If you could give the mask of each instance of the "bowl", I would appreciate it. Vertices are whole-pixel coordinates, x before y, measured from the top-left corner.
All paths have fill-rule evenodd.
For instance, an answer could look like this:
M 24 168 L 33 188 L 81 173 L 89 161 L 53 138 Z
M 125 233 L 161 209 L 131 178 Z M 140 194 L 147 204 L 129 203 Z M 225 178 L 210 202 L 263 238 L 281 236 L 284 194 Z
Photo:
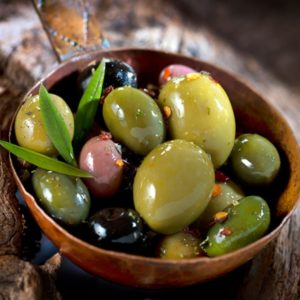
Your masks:
M 189 57 L 154 50 L 136 49 L 111 49 L 107 51 L 101 51 L 89 53 L 74 58 L 60 65 L 28 91 L 24 99 L 29 95 L 38 93 L 38 89 L 41 82 L 46 86 L 48 90 L 61 96 L 72 106 L 72 98 L 77 97 L 74 88 L 78 76 L 92 61 L 100 61 L 102 57 L 120 59 L 130 64 L 136 71 L 141 85 L 151 82 L 156 82 L 160 71 L 166 66 L 174 63 L 187 65 L 199 71 L 204 70 L 208 72 L 223 86 L 231 101 L 235 115 L 238 132 L 248 132 L 259 133 L 272 141 L 279 151 L 282 159 L 282 168 L 275 188 L 269 191 L 272 195 L 272 200 L 270 204 L 272 215 L 272 223 L 269 232 L 254 243 L 228 254 L 212 258 L 206 257 L 178 260 L 166 260 L 105 250 L 92 245 L 74 236 L 58 224 L 42 209 L 33 196 L 26 188 L 18 175 L 17 165 L 11 156 L 10 163 L 17 186 L 31 212 L 41 229 L 47 236 L 59 249 L 61 253 L 83 269 L 93 274 L 116 283 L 134 287 L 149 288 L 161 288 L 182 287 L 211 280 L 231 271 L 250 260 L 272 241 L 276 238 L 296 207 L 300 192 L 299 178 L 300 174 L 300 154 L 297 142 L 287 122 L 282 115 L 278 112 L 262 97 L 240 80 L 222 69 L 202 61 Z M 13 127 L 14 121 L 13 119 L 10 131 L 10 138 L 13 139 Z

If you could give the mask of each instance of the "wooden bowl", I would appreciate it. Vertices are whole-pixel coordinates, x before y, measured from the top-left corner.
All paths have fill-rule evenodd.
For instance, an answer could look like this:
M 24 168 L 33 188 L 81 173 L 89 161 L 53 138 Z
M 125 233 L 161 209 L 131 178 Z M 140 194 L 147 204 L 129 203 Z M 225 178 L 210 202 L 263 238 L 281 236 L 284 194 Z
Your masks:
M 299 149 L 295 138 L 289 126 L 282 116 L 263 98 L 238 79 L 217 67 L 195 59 L 178 55 L 158 51 L 137 49 L 124 49 L 95 52 L 76 57 L 61 65 L 33 87 L 26 95 L 38 93 L 38 88 L 41 82 L 52 92 L 61 95 L 72 106 L 72 98 L 78 97 L 74 88 L 77 76 L 94 60 L 98 61 L 103 57 L 112 57 L 128 62 L 137 72 L 140 86 L 150 81 L 156 83 L 160 71 L 167 65 L 174 63 L 184 64 L 199 71 L 204 70 L 210 72 L 215 79 L 220 82 L 228 94 L 234 109 L 238 131 L 259 133 L 271 140 L 280 152 L 282 160 L 282 167 L 276 188 L 269 191 L 272 195 L 271 209 L 272 213 L 272 225 L 269 233 L 257 241 L 241 249 L 225 255 L 213 258 L 204 257 L 180 260 L 165 260 L 134 255 L 100 249 L 75 237 L 54 221 L 39 205 L 33 196 L 27 191 L 17 174 L 16 165 L 11 158 L 11 165 L 17 185 L 31 212 L 42 230 L 48 237 L 60 250 L 62 254 L 87 271 L 101 277 L 114 282 L 134 287 L 153 288 L 180 287 L 194 284 L 210 280 L 233 270 L 251 259 L 264 247 L 277 236 L 295 208 L 300 192 L 299 178 L 300 174 L 300 158 Z M 13 127 L 14 119 L 11 128 L 11 133 Z

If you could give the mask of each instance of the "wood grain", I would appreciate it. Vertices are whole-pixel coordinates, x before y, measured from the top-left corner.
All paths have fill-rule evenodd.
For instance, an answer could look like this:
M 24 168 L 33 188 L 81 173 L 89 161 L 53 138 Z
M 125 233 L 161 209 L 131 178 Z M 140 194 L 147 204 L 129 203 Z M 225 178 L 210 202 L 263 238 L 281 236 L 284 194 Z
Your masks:
M 1 201 L 0 222 L 1 226 L 0 237 L 0 255 L 11 254 L 19 255 L 21 248 L 21 237 L 23 225 L 21 215 L 19 211 L 15 195 L 16 186 L 12 178 L 8 165 L 8 156 L 7 152 L 0 148 L 0 164 L 1 174 L 0 179 Z M 6 138 L 9 122 L 16 108 L 20 94 L 16 90 L 15 94 L 10 93 L 7 87 L 3 84 L 4 82 L 0 80 L 0 86 L 2 91 L 0 94 L 1 107 L 0 112 L 0 118 L 2 121 L 0 127 L 0 138 Z
M 100 49 L 102 48 L 103 40 L 100 19 L 95 16 L 92 12 L 90 1 L 68 1 L 57 0 L 53 1 L 33 1 L 35 7 L 41 19 L 43 25 L 48 35 L 57 55 L 59 60 L 63 61 L 75 55 L 84 51 L 90 51 Z
M 58 300 L 62 298 L 55 288 L 54 281 L 55 272 L 52 267 L 49 267 L 48 264 L 52 265 L 54 262 L 48 262 L 42 267 L 37 267 L 12 255 L 1 255 L 0 258 L 0 295 L 1 299 L 49 299 Z M 59 262 L 55 261 L 55 266 L 59 266 Z M 52 259 L 56 260 L 57 256 Z
M 243 280 L 238 293 L 241 299 L 299 299 L 298 290 L 300 272 L 299 268 L 300 250 L 299 231 L 300 217 L 300 210 L 298 208 L 288 224 L 287 224 L 277 240 L 274 242 L 252 261 L 251 268 Z
M 259 25 L 263 27 L 268 39 L 268 46 L 273 40 L 277 48 L 286 51 L 274 51 L 272 56 L 276 61 L 276 66 L 272 67 L 272 60 L 262 50 L 256 51 L 251 41 L 255 36 L 257 16 L 254 10 L 249 9 L 244 21 L 237 6 L 237 1 L 230 1 L 226 6 L 219 1 L 214 1 L 214 6 L 207 1 L 177 1 L 177 5 L 170 1 L 154 0 L 150 2 L 140 1 L 103 0 L 99 5 L 94 1 L 97 15 L 101 18 L 105 35 L 110 40 L 112 47 L 135 46 L 157 48 L 181 53 L 197 57 L 218 65 L 234 73 L 245 80 L 255 89 L 266 96 L 274 106 L 284 114 L 300 142 L 300 111 L 299 92 L 296 87 L 299 69 L 292 61 L 299 62 L 299 52 L 292 50 L 294 46 L 286 43 L 292 39 L 293 29 L 286 37 L 283 33 L 280 40 L 273 27 L 277 28 L 281 22 L 287 29 L 289 24 L 294 28 L 300 25 L 295 16 L 299 16 L 293 10 L 290 24 L 288 14 L 279 16 L 278 11 L 271 11 L 267 22 L 260 21 Z M 5 137 L 10 119 L 14 110 L 21 98 L 22 93 L 44 74 L 56 66 L 57 62 L 53 51 L 33 8 L 28 1 L 12 1 L 8 3 L 0 2 L 0 78 L 0 100 L 1 136 Z M 241 299 L 299 299 L 300 253 L 299 241 L 300 231 L 300 211 L 299 206 L 277 240 L 242 269 L 223 279 L 201 286 L 200 291 L 209 290 L 214 297 L 220 296 Z M 7 155 L 1 150 L 0 155 L 0 166 L 1 170 L 0 181 L 1 195 L 0 224 L 6 228 L 0 235 L 0 270 L 3 275 L 0 279 L 1 297 L 11 299 L 20 299 L 26 295 L 33 299 L 41 299 L 36 283 L 43 282 L 42 276 L 33 266 L 17 258 L 20 252 L 20 240 L 22 229 L 22 219 L 16 205 L 14 194 L 15 187 L 7 168 Z M 18 269 L 9 285 L 5 280 L 5 274 Z M 248 45 L 241 29 L 232 25 L 237 24 L 247 29 L 249 40 Z M 26 288 L 26 294 L 19 286 L 22 281 L 31 283 L 31 290 Z M 272 8 L 259 6 L 263 12 L 267 13 Z M 234 17 L 238 19 L 228 22 L 228 17 Z M 287 50 L 289 62 L 285 63 Z M 230 289 L 226 292 L 225 285 L 229 285 Z M 260 37 L 259 43 L 263 43 L 264 38 Z M 213 18 L 219 18 L 214 25 Z M 283 74 L 288 74 L 282 82 Z M 55 299 L 56 292 L 50 296 Z
M 55 257 L 44 265 L 39 268 L 34 266 L 20 258 L 22 255 L 22 243 L 24 227 L 27 225 L 19 208 L 15 193 L 16 193 L 16 186 L 8 167 L 8 153 L 1 148 L 0 151 L 0 191 L 0 224 L 1 228 L 0 235 L 0 298 L 7 299 L 60 299 L 60 295 L 57 291 L 54 282 L 56 271 L 60 264 L 60 257 Z M 11 82 L 5 79 L 0 76 L 0 120 L 2 120 L 0 128 L 0 139 L 7 139 L 7 135 L 11 119 L 23 95 L 21 90 L 12 86 Z

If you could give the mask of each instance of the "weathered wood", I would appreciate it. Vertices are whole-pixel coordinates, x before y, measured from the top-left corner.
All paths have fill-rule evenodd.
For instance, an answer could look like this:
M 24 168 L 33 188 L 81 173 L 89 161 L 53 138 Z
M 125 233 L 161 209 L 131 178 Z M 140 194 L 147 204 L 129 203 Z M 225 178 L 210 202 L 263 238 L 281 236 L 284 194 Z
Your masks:
M 61 299 L 60 294 L 57 292 L 53 283 L 53 270 L 49 273 L 47 265 L 43 268 L 36 267 L 31 264 L 11 255 L 2 255 L 0 258 L 0 298 L 3 299 L 19 300 L 36 299 L 50 299 L 57 300 Z M 55 262 L 55 266 L 59 266 L 59 262 Z M 57 260 L 57 257 L 53 258 Z
M 239 299 L 274 299 L 278 300 L 285 299 L 299 299 L 298 290 L 300 274 L 299 264 L 300 262 L 300 242 L 299 237 L 300 215 L 300 210 L 299 206 L 291 219 L 282 231 L 278 239 L 275 241 L 252 261 L 250 270 L 244 278 L 238 292 Z
M 38 17 L 33 8 L 29 0 L 19 1 L 0 2 L 0 69 L 3 73 L 3 76 L 11 80 L 12 92 L 16 87 L 24 91 L 45 73 L 50 71 L 57 63 L 55 56 L 45 33 L 42 29 Z
M 296 87 L 300 68 L 296 67 L 299 62 L 299 40 L 296 35 L 300 22 L 299 14 L 293 11 L 289 22 L 289 16 L 271 8 L 260 4 L 260 17 L 272 10 L 266 21 L 256 15 L 255 10 L 249 3 L 247 12 L 236 1 L 232 0 L 224 4 L 220 1 L 175 1 L 140 1 L 106 0 L 104 1 L 94 1 L 97 16 L 101 19 L 103 31 L 113 47 L 127 46 L 150 47 L 192 55 L 218 65 L 245 79 L 252 86 L 261 93 L 284 114 L 294 130 L 299 142 L 300 140 L 300 112 L 299 91 Z M 7 3 L 0 3 L 0 69 L 10 83 L 8 88 L 0 84 L 0 99 L 1 129 L 3 133 L 7 130 L 10 117 L 20 98 L 21 93 L 17 92 L 11 98 L 3 97 L 6 89 L 11 95 L 17 85 L 22 92 L 57 64 L 54 53 L 33 8 L 28 1 L 11 1 Z M 300 227 L 300 209 L 298 208 L 279 236 L 278 240 L 269 246 L 238 274 L 241 278 L 228 277 L 209 284 L 209 289 L 215 297 L 219 296 L 243 299 L 300 299 L 298 292 L 300 269 L 300 249 L 299 245 Z M 15 240 L 7 237 L 18 236 L 21 229 L 21 220 L 16 209 L 15 203 L 8 201 L 8 206 L 2 205 L 2 195 L 0 195 L 1 209 L 9 226 L 8 234 L 1 239 L 10 241 L 4 253 L 16 253 L 20 252 L 19 237 Z M 14 199 L 13 192 L 14 185 L 7 171 L 6 162 L 0 155 L 0 188 L 7 193 L 6 199 Z M 35 268 L 13 258 L 13 264 L 21 264 L 25 281 L 31 273 L 37 283 L 43 280 Z M 268 56 L 266 50 L 262 49 L 267 35 L 268 42 L 267 48 L 272 55 Z M 273 28 L 284 29 L 289 33 L 279 35 Z M 222 287 L 228 280 L 232 283 L 228 292 Z M 16 215 L 15 219 L 19 227 L 10 223 L 12 215 Z M 34 291 L 31 299 L 37 299 L 41 295 Z M 256 32 L 263 28 L 257 38 Z M 272 67 L 272 59 L 277 61 Z M 10 187 L 3 183 L 11 182 Z M 280 81 L 285 74 L 284 83 Z M 287 11 L 291 10 L 287 2 Z M 294 37 L 296 43 L 291 43 Z M 215 284 L 216 289 L 210 289 Z M 243 14 L 247 15 L 243 21 Z M 11 81 L 15 87 L 11 88 Z M 279 1 L 281 6 L 285 4 Z M 18 285 L 14 285 L 17 291 Z M 204 291 L 207 285 L 203 285 Z
M 55 257 L 40 268 L 32 266 L 31 264 L 20 259 L 22 248 L 23 228 L 26 224 L 20 211 L 16 197 L 16 187 L 8 166 L 8 153 L 0 148 L 0 191 L 0 229 L 0 298 L 7 299 L 60 299 L 54 283 L 55 273 L 60 264 L 60 257 Z M 12 87 L 12 83 L 0 77 L 0 120 L 2 120 L 0 127 L 0 139 L 7 139 L 7 135 L 11 119 L 23 94 L 21 90 Z
M 21 239 L 23 226 L 22 217 L 19 211 L 17 201 L 15 196 L 16 186 L 10 172 L 8 165 L 8 156 L 7 152 L 0 148 L 0 191 L 1 189 L 0 198 L 1 207 L 0 214 L 0 222 L 1 226 L 0 237 L 0 255 L 9 254 L 13 254 L 20 255 L 21 249 Z M 16 94 L 9 92 L 7 84 L 3 81 L 0 80 L 0 87 L 1 91 L 0 96 L 0 118 L 2 121 L 0 127 L 0 138 L 6 139 L 7 132 L 10 120 L 17 106 L 20 93 L 16 91 Z
M 1 149 L 0 156 L 0 169 L 1 167 L 0 184 L 1 194 L 0 199 L 1 203 L 0 220 L 1 229 L 0 234 L 0 255 L 7 254 L 15 254 L 19 255 L 21 250 L 22 219 L 18 207 L 15 197 L 15 185 L 10 174 L 10 172 L 7 166 L 7 154 Z
M 84 51 L 89 51 L 101 49 L 103 44 L 103 40 L 100 21 L 94 14 L 92 14 L 90 2 L 86 1 L 65 1 L 58 0 L 50 2 L 44 1 L 33 1 L 36 9 L 41 19 L 43 25 L 57 54 L 59 60 L 63 61 Z
M 1 290 L 0 294 L 3 299 L 41 299 L 41 293 L 38 288 L 41 284 L 41 280 L 39 274 L 31 264 L 23 261 L 19 259 L 15 256 L 0 256 L 0 282 Z
M 299 20 L 300 2 L 296 0 L 289 0 L 261 1 L 257 0 L 249 1 L 230 0 L 226 1 L 194 0 L 178 0 L 177 2 L 180 7 L 183 17 L 188 16 L 185 21 L 199 26 L 204 25 L 208 27 L 228 41 L 235 47 L 235 51 L 242 51 L 245 55 L 250 56 L 264 68 L 270 72 L 274 73 L 282 82 L 299 92 L 300 88 L 299 82 L 300 74 L 300 40 L 298 39 L 300 22 Z

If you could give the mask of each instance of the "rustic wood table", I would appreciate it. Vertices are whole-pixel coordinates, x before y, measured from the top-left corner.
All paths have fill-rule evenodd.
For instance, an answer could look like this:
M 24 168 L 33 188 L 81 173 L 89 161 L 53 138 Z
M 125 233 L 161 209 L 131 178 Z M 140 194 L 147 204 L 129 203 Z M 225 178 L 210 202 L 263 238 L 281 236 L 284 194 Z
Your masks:
M 102 0 L 96 14 L 101 20 L 102 28 L 112 47 L 135 46 L 162 49 L 197 57 L 218 65 L 244 79 L 250 85 L 265 96 L 277 109 L 283 113 L 300 141 L 300 7 L 297 1 L 226 1 L 216 0 L 172 1 Z M 0 299 L 67 299 L 81 296 L 85 299 L 99 298 L 106 299 L 148 299 L 183 298 L 198 299 L 202 295 L 210 295 L 210 298 L 235 299 L 300 299 L 299 285 L 300 273 L 300 208 L 296 209 L 292 217 L 276 240 L 250 262 L 230 274 L 209 283 L 176 290 L 147 291 L 118 286 L 87 274 L 74 266 L 69 261 L 57 254 L 42 264 L 33 263 L 24 253 L 28 250 L 22 241 L 22 236 L 36 233 L 35 224 L 29 222 L 20 208 L 15 195 L 16 188 L 7 166 L 7 153 L 0 148 L 0 225 Z M 0 139 L 6 139 L 10 120 L 24 93 L 31 85 L 58 64 L 52 48 L 30 1 L 0 1 Z

